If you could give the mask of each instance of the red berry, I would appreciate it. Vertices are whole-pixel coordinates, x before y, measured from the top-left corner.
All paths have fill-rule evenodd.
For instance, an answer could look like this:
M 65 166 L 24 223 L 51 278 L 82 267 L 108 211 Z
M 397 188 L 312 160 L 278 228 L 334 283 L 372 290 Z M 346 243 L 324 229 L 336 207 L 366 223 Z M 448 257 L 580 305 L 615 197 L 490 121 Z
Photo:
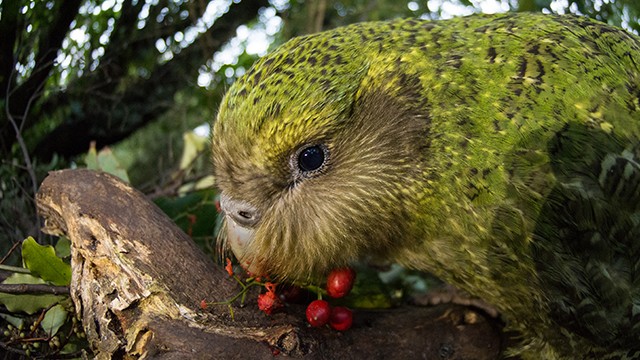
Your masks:
M 331 310 L 328 302 L 324 300 L 313 300 L 308 306 L 306 310 L 306 316 L 307 320 L 311 326 L 315 327 L 319 327 L 325 325 L 329 320 Z
M 350 291 L 352 289 L 356 273 L 353 269 L 347 267 L 333 270 L 327 277 L 327 282 L 326 286 L 327 292 L 331 297 L 335 298 L 339 298 L 347 295 Z
M 279 299 L 274 292 L 268 291 L 267 293 L 263 293 L 258 295 L 258 308 L 267 314 L 270 315 L 276 310 L 282 307 L 283 305 Z
M 329 323 L 332 328 L 339 331 L 345 331 L 349 329 L 352 325 L 353 320 L 353 316 L 352 311 L 345 307 L 337 306 L 332 309 L 331 312 Z

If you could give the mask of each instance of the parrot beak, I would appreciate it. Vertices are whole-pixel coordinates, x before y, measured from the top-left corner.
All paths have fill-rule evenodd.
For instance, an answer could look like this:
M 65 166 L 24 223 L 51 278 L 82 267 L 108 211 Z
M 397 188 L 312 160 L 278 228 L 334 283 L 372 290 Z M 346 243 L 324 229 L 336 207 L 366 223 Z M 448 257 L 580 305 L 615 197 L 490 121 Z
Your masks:
M 247 246 L 253 241 L 255 232 L 255 226 L 259 221 L 260 218 L 258 210 L 253 206 L 245 202 L 238 201 L 222 193 L 220 197 L 220 207 L 224 214 L 227 227 L 227 243 L 243 268 L 249 272 L 253 272 L 250 261 L 246 257 Z

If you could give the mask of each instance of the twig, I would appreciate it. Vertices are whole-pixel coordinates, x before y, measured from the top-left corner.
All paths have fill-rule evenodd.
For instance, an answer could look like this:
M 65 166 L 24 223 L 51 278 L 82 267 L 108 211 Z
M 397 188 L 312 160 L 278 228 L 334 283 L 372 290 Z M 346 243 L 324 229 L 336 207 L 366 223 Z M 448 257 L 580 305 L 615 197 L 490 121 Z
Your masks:
M 8 271 L 16 273 L 19 273 L 30 274 L 30 270 L 26 268 L 13 266 L 0 264 L 0 270 Z
M 36 358 L 48 359 L 46 358 L 65 359 L 75 359 L 79 358 L 83 355 L 86 354 L 83 350 L 79 350 L 72 353 L 65 354 L 61 354 L 57 351 L 51 354 L 45 354 Z M 0 342 L 0 348 L 5 349 L 6 351 L 21 355 L 26 357 L 28 353 L 24 350 L 18 349 L 14 347 L 10 346 L 4 342 Z
M 32 103 L 35 98 L 35 96 L 30 97 L 22 117 L 22 123 L 18 125 L 13 116 L 10 110 L 10 106 L 9 89 L 6 89 L 6 93 L 5 98 L 7 102 L 5 106 L 5 112 L 8 119 L 14 129 L 18 143 L 22 153 L 26 168 L 32 182 L 32 189 L 34 198 L 37 191 L 37 180 L 28 150 L 27 146 L 22 136 L 22 127 L 27 115 L 30 110 Z M 44 82 L 38 86 L 38 92 L 43 88 Z
M 0 261 L 0 264 L 3 264 L 7 259 L 15 250 L 18 246 L 22 244 L 22 242 L 18 241 L 16 241 L 11 248 Z M 0 265 L 0 270 L 3 269 L 2 265 L 1 267 Z M 8 271 L 13 271 L 18 272 L 20 271 L 10 270 Z
M 13 294 L 42 294 L 65 295 L 69 295 L 69 286 L 59 286 L 44 284 L 0 284 L 0 292 L 4 293 Z
M 2 342 L 0 342 L 0 347 L 4 349 L 9 352 L 15 353 L 23 356 L 27 356 L 27 355 L 26 351 L 18 349 L 15 348 L 10 346 L 6 343 Z

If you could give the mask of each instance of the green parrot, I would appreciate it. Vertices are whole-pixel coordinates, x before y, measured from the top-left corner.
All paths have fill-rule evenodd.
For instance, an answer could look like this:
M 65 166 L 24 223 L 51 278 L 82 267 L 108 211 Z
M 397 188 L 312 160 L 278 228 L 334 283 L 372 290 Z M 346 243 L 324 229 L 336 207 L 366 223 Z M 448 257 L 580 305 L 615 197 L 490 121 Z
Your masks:
M 304 280 L 359 260 L 389 261 L 431 273 L 498 308 L 509 329 L 521 333 L 521 341 L 507 353 L 531 359 L 640 358 L 640 37 L 584 17 L 525 14 L 475 15 L 437 22 L 411 19 L 356 24 L 293 39 L 259 61 L 227 91 L 213 127 L 212 146 L 216 181 L 225 215 L 224 244 L 251 273 L 272 275 L 283 280 Z

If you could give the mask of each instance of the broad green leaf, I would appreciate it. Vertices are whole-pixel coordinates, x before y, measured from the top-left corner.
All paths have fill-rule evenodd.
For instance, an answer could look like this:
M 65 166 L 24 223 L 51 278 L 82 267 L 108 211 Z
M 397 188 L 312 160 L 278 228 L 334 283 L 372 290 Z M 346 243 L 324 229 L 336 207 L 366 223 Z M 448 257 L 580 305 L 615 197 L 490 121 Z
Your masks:
M 35 275 L 56 285 L 69 285 L 71 278 L 71 267 L 56 256 L 55 249 L 51 246 L 44 246 L 37 243 L 31 236 L 23 241 L 22 248 L 23 261 L 26 267 Z
M 124 167 L 123 167 L 110 149 L 106 147 L 97 152 L 95 147 L 95 143 L 92 143 L 89 150 L 85 156 L 84 160 L 88 169 L 94 170 L 98 170 L 109 173 L 118 177 L 129 184 L 128 175 Z
M 58 240 L 55 247 L 55 251 L 58 257 L 63 258 L 69 257 L 71 254 L 71 243 L 69 239 L 65 236 L 61 236 Z
M 126 170 L 122 166 L 111 150 L 107 146 L 99 151 L 98 156 L 98 163 L 101 170 L 116 176 L 128 183 L 130 182 Z
M 60 328 L 65 322 L 67 318 L 68 313 L 66 309 L 61 304 L 57 304 L 51 308 L 46 312 L 44 317 L 40 324 L 43 330 L 50 336 L 52 336 L 56 334 Z
M 7 314 L 0 314 L 0 317 L 15 327 L 19 329 L 21 329 L 24 325 L 24 319 L 22 318 Z
M 57 295 L 48 295 L 44 294 L 40 295 L 20 295 L 0 293 L 0 303 L 4 304 L 10 312 L 24 312 L 28 314 L 33 314 L 39 310 L 47 308 L 65 299 L 67 296 Z M 14 273 L 2 282 L 5 284 L 45 284 L 45 281 L 37 277 L 27 274 Z

